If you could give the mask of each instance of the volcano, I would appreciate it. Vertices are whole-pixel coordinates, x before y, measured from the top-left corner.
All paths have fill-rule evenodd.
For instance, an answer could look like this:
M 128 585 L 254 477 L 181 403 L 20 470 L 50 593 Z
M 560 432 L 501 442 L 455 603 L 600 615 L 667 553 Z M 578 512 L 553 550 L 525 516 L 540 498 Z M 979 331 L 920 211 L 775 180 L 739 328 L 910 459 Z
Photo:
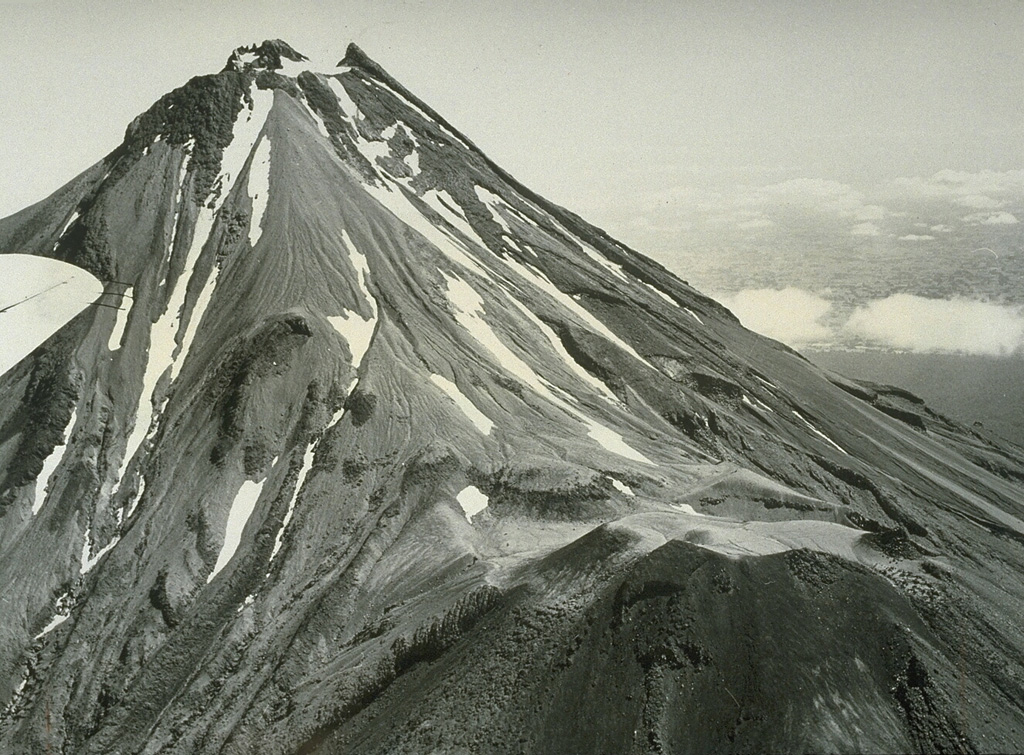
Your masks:
M 8 753 L 655 753 L 754 751 L 937 752 L 1013 751 L 1024 749 L 1024 451 L 934 413 L 910 392 L 821 371 L 791 349 L 744 329 L 730 312 L 654 262 L 524 187 L 354 45 L 332 72 L 317 72 L 287 43 L 272 41 L 235 50 L 220 73 L 196 77 L 132 121 L 119 148 L 46 199 L 0 222 L 0 250 L 72 262 L 103 282 L 103 295 L 0 378 L 0 749 Z

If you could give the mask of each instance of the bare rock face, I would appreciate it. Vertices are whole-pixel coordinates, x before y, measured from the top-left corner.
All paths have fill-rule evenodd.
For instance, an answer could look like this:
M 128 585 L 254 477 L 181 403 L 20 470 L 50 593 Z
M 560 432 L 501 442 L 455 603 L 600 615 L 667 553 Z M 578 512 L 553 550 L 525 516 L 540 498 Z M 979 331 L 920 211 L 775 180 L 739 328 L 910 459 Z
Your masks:
M 792 350 L 743 329 L 733 315 L 656 264 L 522 186 L 353 45 L 335 72 L 317 73 L 285 42 L 236 49 L 223 72 L 195 78 L 135 119 L 118 149 L 49 198 L 0 222 L 0 249 L 70 260 L 105 280 L 104 306 L 91 306 L 0 379 L 0 751 L 86 753 L 660 753 L 728 751 L 1012 751 L 1024 748 L 1024 639 L 1019 620 L 1024 598 L 1024 463 L 1018 451 L 935 414 L 909 393 L 823 374 Z

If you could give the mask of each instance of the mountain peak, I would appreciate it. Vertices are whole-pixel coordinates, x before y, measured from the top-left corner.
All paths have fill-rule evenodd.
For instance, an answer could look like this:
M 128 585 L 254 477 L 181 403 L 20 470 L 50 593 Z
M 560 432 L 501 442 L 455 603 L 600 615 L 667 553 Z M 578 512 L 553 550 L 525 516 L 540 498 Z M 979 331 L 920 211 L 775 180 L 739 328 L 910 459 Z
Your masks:
M 229 58 L 225 70 L 235 70 L 241 72 L 245 70 L 262 70 L 278 71 L 285 67 L 285 60 L 297 63 L 308 61 L 308 58 L 297 51 L 287 43 L 280 39 L 266 40 L 261 43 L 236 48 Z

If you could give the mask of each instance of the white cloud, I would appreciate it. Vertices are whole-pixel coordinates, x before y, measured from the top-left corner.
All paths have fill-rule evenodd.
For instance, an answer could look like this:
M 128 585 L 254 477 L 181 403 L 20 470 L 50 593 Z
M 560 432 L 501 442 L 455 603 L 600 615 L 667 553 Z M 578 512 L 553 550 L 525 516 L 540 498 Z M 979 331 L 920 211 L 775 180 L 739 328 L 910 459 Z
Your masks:
M 772 185 L 743 187 L 736 200 L 738 206 L 784 207 L 815 211 L 863 221 L 880 220 L 891 213 L 879 204 L 867 204 L 863 194 L 849 185 L 832 180 L 813 178 L 796 178 Z
M 959 205 L 967 208 L 983 210 L 988 209 L 996 209 L 1001 207 L 1006 203 L 984 195 L 971 194 L 971 195 L 962 196 L 955 199 L 954 202 Z
M 897 178 L 892 185 L 899 193 L 921 196 L 964 200 L 970 198 L 983 198 L 988 201 L 996 201 L 992 196 L 1007 195 L 1021 196 L 1024 192 L 1024 170 L 1015 170 L 1000 172 L 986 170 L 975 173 L 947 170 L 942 170 L 929 178 L 917 177 Z
M 926 235 L 908 234 L 900 237 L 898 240 L 903 241 L 926 241 L 935 240 L 937 237 L 930 235 Z
M 949 300 L 924 298 L 908 294 L 897 294 L 883 299 L 875 300 L 855 310 L 844 327 L 847 332 L 883 346 L 921 352 L 955 352 L 990 355 L 1006 355 L 1016 352 L 1024 343 L 1024 314 L 1017 308 L 959 298 Z
M 1010 225 L 1017 224 L 1019 221 L 1014 215 L 1008 212 L 999 212 L 997 213 L 976 213 L 963 217 L 963 221 L 967 223 L 985 225 Z
M 879 236 L 882 232 L 876 224 L 869 222 L 866 222 L 854 225 L 850 232 L 852 235 L 863 236 Z
M 717 299 L 727 306 L 745 326 L 757 332 L 795 347 L 832 340 L 832 330 L 820 321 L 831 312 L 831 302 L 806 290 L 791 287 L 783 289 L 746 289 L 733 294 L 715 295 Z
M 930 227 L 931 231 L 939 233 L 949 233 L 955 230 L 951 226 L 944 224 L 938 224 Z

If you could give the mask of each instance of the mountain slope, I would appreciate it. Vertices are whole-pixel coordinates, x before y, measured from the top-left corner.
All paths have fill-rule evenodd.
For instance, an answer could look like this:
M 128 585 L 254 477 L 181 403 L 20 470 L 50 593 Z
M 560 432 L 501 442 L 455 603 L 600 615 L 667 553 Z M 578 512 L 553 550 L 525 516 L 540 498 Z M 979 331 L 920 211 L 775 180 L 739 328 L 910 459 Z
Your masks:
M 89 308 L 3 377 L 0 400 L 0 578 L 7 587 L 0 622 L 0 749 L 13 752 L 664 752 L 767 749 L 970 751 L 1021 749 L 1021 629 L 1024 462 L 1019 453 L 940 417 L 900 392 L 824 374 L 788 348 L 745 330 L 729 312 L 655 264 L 521 186 L 353 45 L 333 74 L 311 72 L 300 54 L 277 41 L 234 51 L 222 73 L 197 78 L 162 98 L 129 126 L 123 145 L 51 197 L 0 223 L 0 248 L 72 261 L 106 281 L 104 299 L 122 306 Z

